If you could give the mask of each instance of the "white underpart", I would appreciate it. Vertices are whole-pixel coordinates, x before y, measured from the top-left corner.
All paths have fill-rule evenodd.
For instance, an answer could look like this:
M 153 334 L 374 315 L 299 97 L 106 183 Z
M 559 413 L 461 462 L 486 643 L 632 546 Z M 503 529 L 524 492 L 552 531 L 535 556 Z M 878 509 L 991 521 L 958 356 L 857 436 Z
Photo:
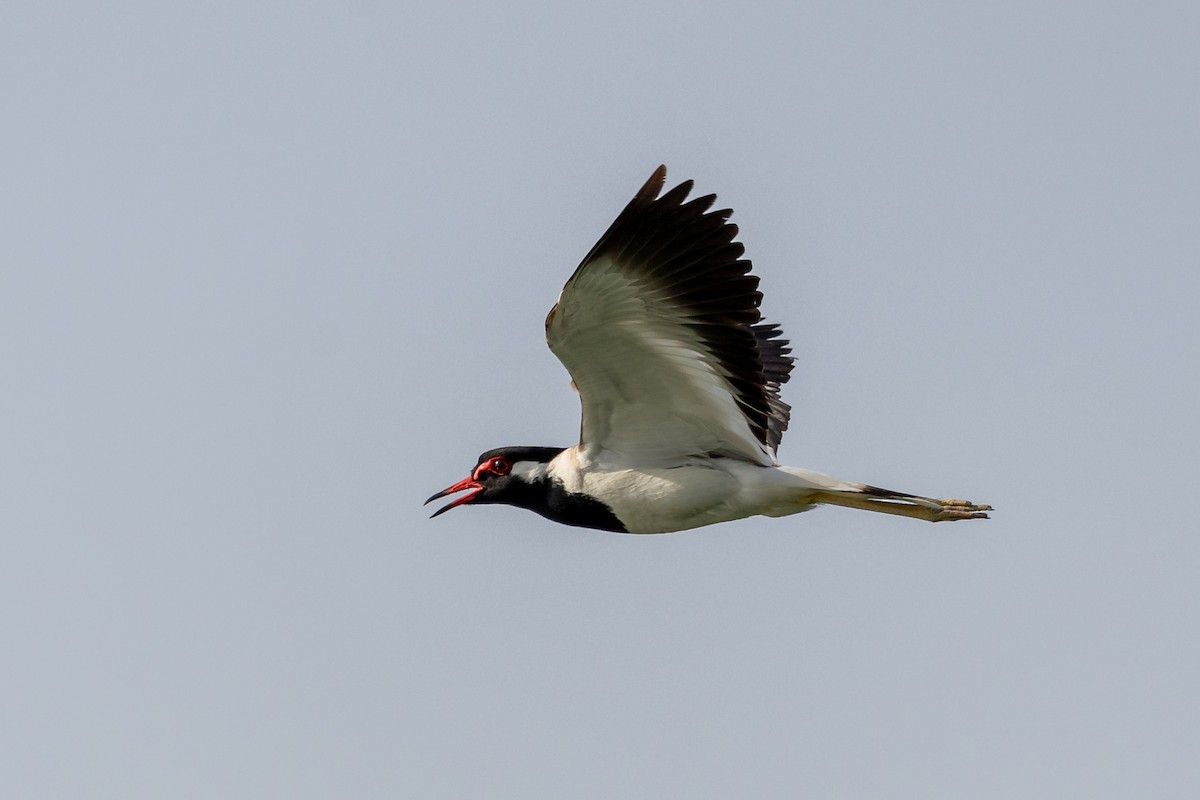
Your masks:
M 676 531 L 758 515 L 784 516 L 811 509 L 816 493 L 834 491 L 858 492 L 861 486 L 815 472 L 791 467 L 761 466 L 732 458 L 686 459 L 677 466 L 645 467 L 631 465 L 627 459 L 607 451 L 593 457 L 572 446 L 548 464 L 548 475 L 562 482 L 567 491 L 585 493 L 607 504 L 630 533 L 658 533 Z

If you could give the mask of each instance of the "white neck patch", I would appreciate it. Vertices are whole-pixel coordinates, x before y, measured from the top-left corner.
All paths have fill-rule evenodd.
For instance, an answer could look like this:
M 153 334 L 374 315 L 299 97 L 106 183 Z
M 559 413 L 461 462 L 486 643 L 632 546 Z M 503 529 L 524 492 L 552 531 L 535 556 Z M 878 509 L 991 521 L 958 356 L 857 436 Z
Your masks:
M 530 461 L 518 461 L 513 463 L 511 470 L 511 474 L 529 483 L 535 483 L 546 477 L 548 473 L 546 463 Z

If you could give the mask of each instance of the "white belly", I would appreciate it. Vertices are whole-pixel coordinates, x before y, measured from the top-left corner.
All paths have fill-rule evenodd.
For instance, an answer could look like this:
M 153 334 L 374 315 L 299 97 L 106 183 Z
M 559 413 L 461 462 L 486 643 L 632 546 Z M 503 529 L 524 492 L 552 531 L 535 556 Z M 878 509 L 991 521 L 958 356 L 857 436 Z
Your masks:
M 696 467 L 681 467 L 671 469 L 627 470 L 588 473 L 583 481 L 584 490 L 607 504 L 631 533 L 652 533 L 676 531 L 743 517 L 735 502 L 741 490 L 738 481 L 726 471 Z
M 549 465 L 548 473 L 562 482 L 567 491 L 587 494 L 606 504 L 630 533 L 660 533 L 678 531 L 757 515 L 780 516 L 794 514 L 812 507 L 811 498 L 816 491 L 851 488 L 846 482 L 816 472 L 788 467 L 764 467 L 739 460 L 721 458 L 697 460 L 676 467 L 632 468 L 610 457 L 586 461 L 576 448 L 569 448 Z

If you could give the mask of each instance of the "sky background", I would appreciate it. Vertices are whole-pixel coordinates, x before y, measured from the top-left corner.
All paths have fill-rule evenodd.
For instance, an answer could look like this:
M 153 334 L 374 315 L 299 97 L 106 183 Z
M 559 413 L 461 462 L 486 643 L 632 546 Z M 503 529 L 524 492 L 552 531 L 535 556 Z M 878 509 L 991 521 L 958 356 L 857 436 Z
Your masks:
M 0 370 L 0 795 L 6 798 L 930 798 L 1194 798 L 1200 794 L 1200 526 L 1194 500 L 1200 433 L 1200 13 L 1194 3 L 361 3 L 5 3 L 0 11 Z M 424 497 L 463 477 L 492 446 L 574 444 L 579 412 L 565 372 L 543 344 L 543 317 L 579 260 L 659 162 L 731 208 L 765 292 L 764 311 L 796 343 L 797 371 L 784 396 L 796 409 L 780 461 L 899 490 L 993 503 L 993 521 L 941 526 L 838 508 L 644 538 L 561 527 L 514 508 L 466 508 L 428 522 Z

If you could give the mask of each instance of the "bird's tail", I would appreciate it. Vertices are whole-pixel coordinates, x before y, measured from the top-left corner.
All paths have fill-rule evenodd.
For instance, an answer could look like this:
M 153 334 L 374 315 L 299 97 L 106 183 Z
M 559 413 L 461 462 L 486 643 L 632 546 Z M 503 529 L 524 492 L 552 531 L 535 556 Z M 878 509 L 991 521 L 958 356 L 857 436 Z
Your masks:
M 959 499 L 935 499 L 892 491 L 864 484 L 849 484 L 850 487 L 818 491 L 811 498 L 811 503 L 833 505 L 905 516 L 934 522 L 989 518 L 988 511 L 992 510 L 992 506 Z

